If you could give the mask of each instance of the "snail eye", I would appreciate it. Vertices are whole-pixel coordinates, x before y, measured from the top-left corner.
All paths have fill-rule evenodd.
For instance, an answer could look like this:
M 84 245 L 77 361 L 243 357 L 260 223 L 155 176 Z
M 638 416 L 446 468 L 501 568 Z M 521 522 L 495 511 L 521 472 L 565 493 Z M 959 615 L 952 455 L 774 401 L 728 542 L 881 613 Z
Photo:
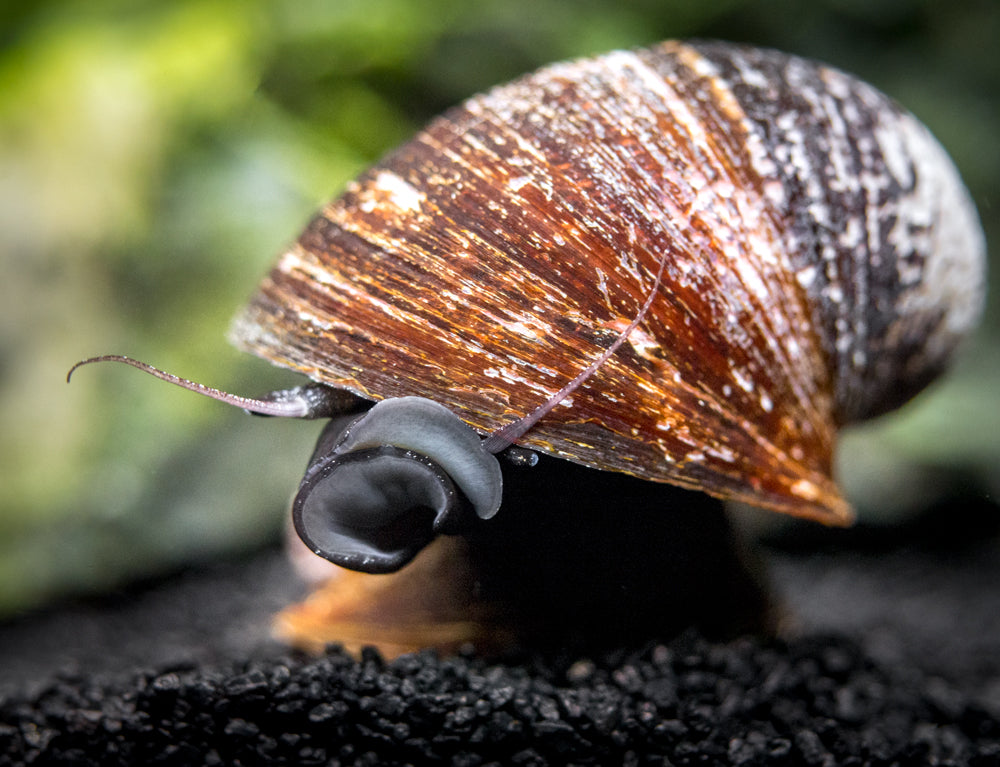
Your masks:
M 313 552 L 341 566 L 368 572 L 391 572 L 405 565 L 438 534 L 460 532 L 477 518 L 491 518 L 501 505 L 502 477 L 498 460 L 483 448 L 479 436 L 447 408 L 430 400 L 414 397 L 383 400 L 359 418 L 332 420 L 320 437 L 317 448 L 293 504 L 293 520 L 299 536 Z

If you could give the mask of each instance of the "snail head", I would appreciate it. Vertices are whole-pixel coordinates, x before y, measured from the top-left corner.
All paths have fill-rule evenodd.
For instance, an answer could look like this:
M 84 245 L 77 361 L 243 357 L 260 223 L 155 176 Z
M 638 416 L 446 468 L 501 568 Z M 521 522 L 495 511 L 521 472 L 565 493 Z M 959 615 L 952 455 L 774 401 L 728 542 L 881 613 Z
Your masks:
M 260 415 L 309 419 L 331 418 L 320 437 L 292 505 L 293 524 L 302 541 L 315 553 L 341 566 L 370 573 L 390 573 L 405 565 L 437 535 L 464 533 L 478 520 L 489 520 L 499 511 L 502 495 L 502 473 L 496 454 L 502 454 L 515 465 L 535 465 L 538 455 L 513 444 L 584 382 L 611 357 L 645 316 L 658 290 L 665 263 L 665 254 L 643 305 L 614 342 L 572 380 L 533 411 L 482 438 L 453 412 L 434 400 L 413 396 L 385 399 L 374 405 L 347 391 L 315 382 L 255 399 L 232 394 L 168 373 L 124 355 L 105 355 L 79 361 L 68 371 L 67 382 L 78 367 L 92 363 L 110 361 L 127 364 L 167 382 Z
M 476 519 L 489 519 L 499 510 L 502 488 L 501 470 L 496 456 L 485 449 L 477 433 L 443 405 L 422 397 L 391 398 L 374 404 L 343 390 L 316 383 L 270 393 L 259 399 L 231 394 L 163 371 L 123 355 L 103 355 L 78 362 L 67 374 L 67 382 L 79 367 L 96 362 L 117 362 L 130 365 L 162 380 L 259 415 L 308 419 L 331 418 L 321 435 L 293 503 L 293 523 L 298 534 L 311 551 L 341 566 L 374 574 L 399 570 L 438 534 L 462 532 Z M 538 459 L 532 452 L 504 445 L 513 462 L 530 465 Z
M 343 567 L 368 572 L 389 572 L 401 568 L 438 534 L 463 532 L 476 519 L 491 519 L 501 506 L 502 478 L 498 459 L 483 448 L 481 438 L 449 409 L 421 396 L 384 399 L 362 416 L 332 419 L 323 432 L 292 506 L 293 522 L 300 537 L 312 551 Z

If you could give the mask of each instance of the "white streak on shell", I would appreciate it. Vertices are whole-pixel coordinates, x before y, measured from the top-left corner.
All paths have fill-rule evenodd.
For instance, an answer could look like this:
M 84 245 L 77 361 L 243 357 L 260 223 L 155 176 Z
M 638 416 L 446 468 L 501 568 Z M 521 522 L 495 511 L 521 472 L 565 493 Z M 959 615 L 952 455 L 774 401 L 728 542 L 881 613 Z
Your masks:
M 767 136 L 768 154 L 750 153 L 758 173 L 766 177 L 776 160 L 785 188 L 786 246 L 799 282 L 813 299 L 817 327 L 832 361 L 840 421 L 853 421 L 893 407 L 918 390 L 944 366 L 958 342 L 974 325 L 983 305 L 985 247 L 975 209 L 948 156 L 923 125 L 875 89 L 839 71 L 800 59 L 757 49 L 708 44 L 698 49 L 712 61 L 716 73 L 745 108 L 753 131 Z

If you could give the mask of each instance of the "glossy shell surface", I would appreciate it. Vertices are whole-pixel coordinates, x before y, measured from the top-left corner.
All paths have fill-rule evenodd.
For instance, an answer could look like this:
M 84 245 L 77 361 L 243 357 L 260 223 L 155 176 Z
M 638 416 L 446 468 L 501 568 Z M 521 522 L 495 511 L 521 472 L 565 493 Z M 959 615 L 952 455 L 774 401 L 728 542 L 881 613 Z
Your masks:
M 319 213 L 271 272 L 232 328 L 235 344 L 278 364 L 373 399 L 410 395 L 434 398 L 485 434 L 529 412 L 561 388 L 616 338 L 642 305 L 664 253 L 664 280 L 644 320 L 606 365 L 521 439 L 521 443 L 580 463 L 667 482 L 830 523 L 847 521 L 851 513 L 830 475 L 837 426 L 893 408 L 924 386 L 943 366 L 956 343 L 973 325 L 982 302 L 983 242 L 974 208 L 947 155 L 921 123 L 871 87 L 834 69 L 778 52 L 725 43 L 670 44 L 554 65 L 481 95 L 448 112 L 359 178 Z

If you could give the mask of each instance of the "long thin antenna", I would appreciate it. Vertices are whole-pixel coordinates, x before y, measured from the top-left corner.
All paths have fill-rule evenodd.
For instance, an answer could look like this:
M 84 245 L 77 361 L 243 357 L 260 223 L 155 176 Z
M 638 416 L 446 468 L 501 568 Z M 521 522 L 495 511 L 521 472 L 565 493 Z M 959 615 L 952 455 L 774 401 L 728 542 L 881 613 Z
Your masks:
M 660 285 L 667 258 L 666 250 L 661 256 L 656 276 L 642 307 L 626 328 L 610 346 L 578 375 L 555 394 L 529 414 L 494 431 L 483 440 L 482 447 L 489 452 L 496 454 L 511 446 L 540 420 L 549 413 L 599 369 L 618 349 L 628 338 L 632 331 L 641 323 L 651 306 Z
M 79 367 L 97 362 L 117 362 L 129 365 L 157 378 L 180 387 L 256 414 L 276 417 L 315 418 L 357 410 L 360 399 L 351 393 L 320 384 L 312 384 L 270 394 L 271 399 L 255 399 L 233 394 L 168 373 L 146 363 L 123 355 L 110 354 L 88 358 L 76 363 L 68 372 L 66 379 L 68 384 L 73 374 Z

